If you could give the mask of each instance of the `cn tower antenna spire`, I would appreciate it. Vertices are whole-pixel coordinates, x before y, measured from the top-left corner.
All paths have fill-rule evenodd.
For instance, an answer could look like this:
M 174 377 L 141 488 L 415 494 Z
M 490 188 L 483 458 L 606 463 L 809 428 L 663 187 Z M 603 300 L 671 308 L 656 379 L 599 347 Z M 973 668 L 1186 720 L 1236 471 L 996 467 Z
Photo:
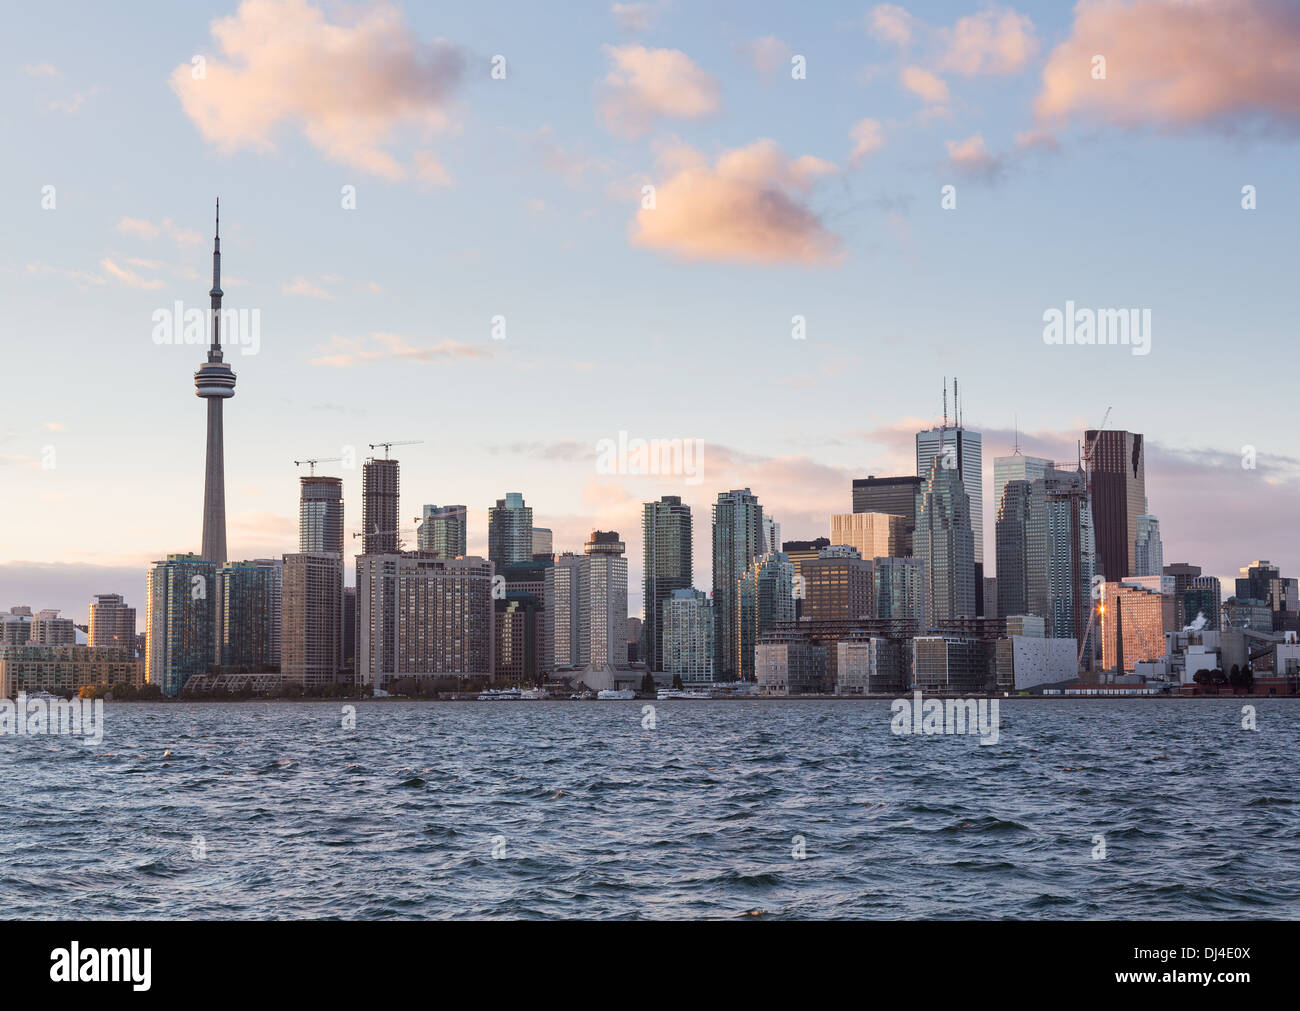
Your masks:
M 212 339 L 209 357 L 209 361 L 222 362 L 222 353 L 220 335 L 220 321 L 221 303 L 223 294 L 220 282 L 219 198 L 216 199 L 216 228 L 214 238 L 213 267 L 213 276 L 212 287 L 210 291 L 212 318 Z

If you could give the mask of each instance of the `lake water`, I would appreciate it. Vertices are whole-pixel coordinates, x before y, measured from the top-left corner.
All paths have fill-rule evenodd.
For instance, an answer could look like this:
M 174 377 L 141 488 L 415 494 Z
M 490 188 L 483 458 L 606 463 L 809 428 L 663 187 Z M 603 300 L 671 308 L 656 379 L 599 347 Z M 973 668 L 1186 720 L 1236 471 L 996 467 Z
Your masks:
M 653 730 L 644 726 L 643 702 L 359 703 L 354 730 L 342 728 L 342 703 L 106 704 L 104 741 L 93 747 L 67 737 L 0 737 L 0 902 L 10 918 L 780 918 L 1295 918 L 1300 916 L 1300 704 L 1256 699 L 1258 731 L 1241 730 L 1243 700 L 1001 701 L 999 741 L 986 747 L 972 737 L 893 735 L 888 701 L 656 702 Z

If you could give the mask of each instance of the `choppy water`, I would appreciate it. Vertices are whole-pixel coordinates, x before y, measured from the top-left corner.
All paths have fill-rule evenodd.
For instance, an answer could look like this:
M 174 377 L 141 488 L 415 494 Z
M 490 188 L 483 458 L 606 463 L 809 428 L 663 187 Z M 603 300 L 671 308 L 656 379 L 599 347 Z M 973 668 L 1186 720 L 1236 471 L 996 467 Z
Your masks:
M 1300 918 L 1300 704 L 1257 701 L 1259 732 L 1242 731 L 1239 701 L 1002 701 L 1000 743 L 981 747 L 974 738 L 894 736 L 886 702 L 774 701 L 657 703 L 655 730 L 643 729 L 642 703 L 374 703 L 357 705 L 357 730 L 342 730 L 339 704 L 107 705 L 104 744 L 89 748 L 69 738 L 0 737 L 0 914 L 12 918 L 691 918 L 759 915 L 784 918 Z M 1105 835 L 1106 859 L 1092 859 L 1097 834 Z M 796 835 L 804 837 L 805 859 L 793 858 Z

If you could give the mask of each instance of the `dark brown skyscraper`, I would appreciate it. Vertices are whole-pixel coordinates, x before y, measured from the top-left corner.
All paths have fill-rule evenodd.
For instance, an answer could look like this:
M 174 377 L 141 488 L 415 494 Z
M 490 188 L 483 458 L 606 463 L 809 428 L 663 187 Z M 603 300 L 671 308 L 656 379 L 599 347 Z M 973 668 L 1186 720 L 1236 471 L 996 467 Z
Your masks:
M 363 554 L 397 553 L 399 538 L 399 464 L 397 460 L 371 458 L 363 466 Z
M 1086 445 L 1092 446 L 1091 463 L 1092 508 L 1096 529 L 1098 568 L 1109 582 L 1131 577 L 1135 569 L 1135 561 L 1138 517 L 1145 512 L 1146 500 L 1143 435 L 1124 431 L 1090 430 L 1085 433 Z

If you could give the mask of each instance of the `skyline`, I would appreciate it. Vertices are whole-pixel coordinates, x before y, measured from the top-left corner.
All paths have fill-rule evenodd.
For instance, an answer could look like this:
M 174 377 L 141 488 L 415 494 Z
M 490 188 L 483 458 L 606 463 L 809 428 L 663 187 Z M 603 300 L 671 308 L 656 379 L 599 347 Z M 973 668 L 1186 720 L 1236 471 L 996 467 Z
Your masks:
M 718 491 L 750 487 L 789 541 L 826 535 L 830 514 L 850 511 L 852 478 L 913 474 L 914 434 L 938 423 L 943 377 L 961 377 L 966 427 L 984 436 L 984 542 L 993 544 L 992 460 L 1012 451 L 1066 461 L 1111 405 L 1110 427 L 1146 435 L 1149 508 L 1160 518 L 1165 562 L 1190 561 L 1223 578 L 1258 557 L 1295 572 L 1300 548 L 1289 531 L 1300 466 L 1287 438 L 1295 409 L 1259 410 L 1260 372 L 1286 355 L 1297 195 L 1282 173 L 1300 111 L 1252 83 L 1198 105 L 1196 61 L 1166 60 L 1150 69 L 1189 87 L 1184 107 L 1136 101 L 1122 118 L 1107 106 L 1056 128 L 1056 150 L 1012 147 L 1017 132 L 1036 128 L 1034 102 L 1066 100 L 1050 76 L 1060 52 L 1095 38 L 1101 18 L 1023 4 L 1021 19 L 980 21 L 977 4 L 909 4 L 910 19 L 881 20 L 880 5 L 845 6 L 813 32 L 773 4 L 731 19 L 654 4 L 649 28 L 629 33 L 607 8 L 557 41 L 542 14 L 523 8 L 490 32 L 455 13 L 368 6 L 350 32 L 357 51 L 403 39 L 451 76 L 423 92 L 395 66 L 384 101 L 412 94 L 447 122 L 395 122 L 358 155 L 276 70 L 313 51 L 320 16 L 304 3 L 223 4 L 166 13 L 131 37 L 104 11 L 82 8 L 86 39 L 68 39 L 23 11 L 1 48 L 4 72 L 22 97 L 7 112 L 18 156 L 1 167 L 13 219 L 0 245 L 9 371 L 25 381 L 7 395 L 0 461 L 12 502 L 0 547 L 0 606 L 56 607 L 81 619 L 95 593 L 121 593 L 142 609 L 146 565 L 170 552 L 200 551 L 201 479 L 193 460 L 203 421 L 180 383 L 199 347 L 151 340 L 156 310 L 199 307 L 211 194 L 227 199 L 228 308 L 260 311 L 260 348 L 228 348 L 242 396 L 226 423 L 229 558 L 279 556 L 297 545 L 298 459 L 355 449 L 356 469 L 340 471 L 348 534 L 361 529 L 360 465 L 372 440 L 426 439 L 401 451 L 403 527 L 429 502 L 469 507 L 468 553 L 487 556 L 487 507 L 508 492 L 521 491 L 559 550 L 579 550 L 591 529 L 617 530 L 629 544 L 629 609 L 641 606 L 641 504 L 674 493 L 691 506 L 698 532 Z M 753 263 L 706 235 L 684 260 L 680 220 L 649 228 L 637 205 L 643 179 L 657 186 L 661 203 L 717 176 L 738 186 L 752 172 L 810 223 L 798 256 Z M 1045 345 L 1042 314 L 1067 303 L 1151 309 L 1152 352 Z M 599 473 L 598 442 L 630 437 L 704 440 L 701 482 Z M 639 50 L 683 54 L 700 105 L 636 106 Z M 248 103 L 203 104 L 174 77 L 205 53 L 212 83 L 239 100 L 254 79 L 281 100 L 260 124 Z M 298 45 L 220 49 L 207 22 L 234 16 L 221 31 L 228 43 L 268 9 L 299 21 Z M 1300 22 L 1283 5 L 1236 0 L 1221 7 L 1255 11 L 1281 41 L 1300 38 Z M 806 80 L 774 72 L 769 37 L 807 58 Z M 1255 59 L 1268 39 L 1228 34 L 1214 57 Z M 917 101 L 918 66 L 944 86 L 947 103 Z M 957 185 L 957 210 L 940 209 L 940 188 Z M 1258 210 L 1239 206 L 1244 184 L 1259 188 Z M 340 187 L 356 186 L 357 210 L 340 208 Z M 488 76 L 494 53 L 507 56 L 509 76 Z M 807 318 L 807 339 L 790 338 L 792 316 Z M 1169 5 L 1148 0 L 1137 8 L 1152 20 Z M 1018 69 L 986 73 L 995 52 Z M 697 551 L 694 586 L 712 586 Z M 910 33 L 906 59 L 887 33 Z M 56 208 L 41 209 L 45 185 L 56 186 Z M 1256 448 L 1256 470 L 1241 467 L 1244 446 Z M 506 340 L 492 340 L 495 315 L 507 321 Z M 1021 50 L 989 46 L 1032 36 Z M 356 545 L 346 536 L 348 581 Z

